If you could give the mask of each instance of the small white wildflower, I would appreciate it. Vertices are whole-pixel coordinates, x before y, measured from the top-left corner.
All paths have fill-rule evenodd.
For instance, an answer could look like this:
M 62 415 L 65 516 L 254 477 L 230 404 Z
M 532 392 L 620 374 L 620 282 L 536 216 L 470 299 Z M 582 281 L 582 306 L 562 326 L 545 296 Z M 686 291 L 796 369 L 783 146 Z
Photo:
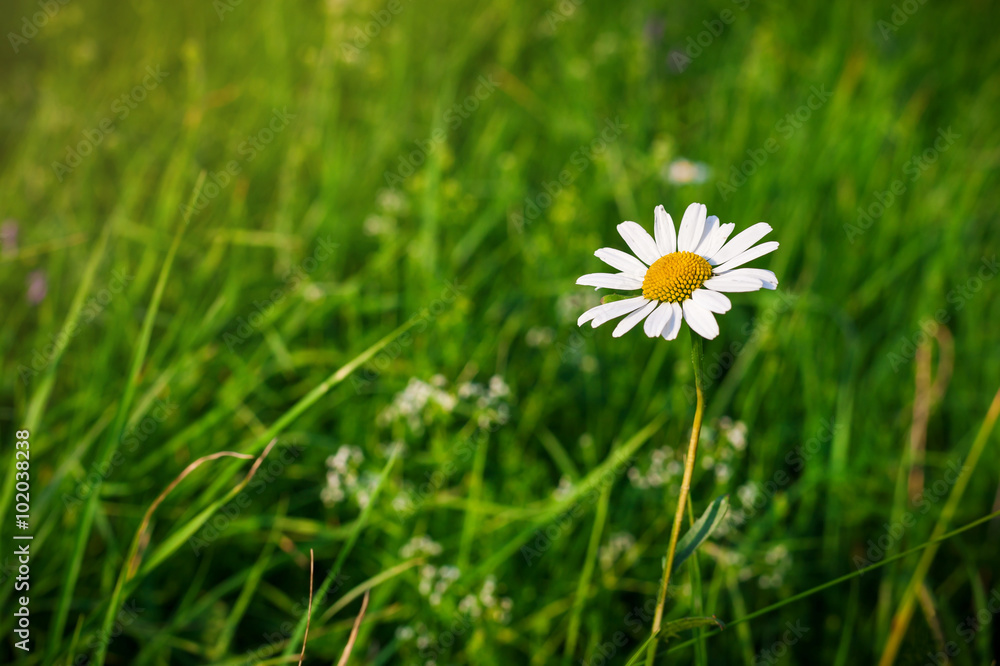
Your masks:
M 379 424 L 386 425 L 401 419 L 405 419 L 412 429 L 419 431 L 422 427 L 422 419 L 429 404 L 437 404 L 444 412 L 451 412 L 457 404 L 457 399 L 449 393 L 429 383 L 414 377 L 409 380 L 405 389 L 396 395 L 392 404 L 383 410 L 379 416 Z
M 782 563 L 789 558 L 789 552 L 787 547 L 783 544 L 777 544 L 768 550 L 765 555 L 765 561 L 772 566 Z
M 362 226 L 364 233 L 369 236 L 386 236 L 392 234 L 395 230 L 396 226 L 395 219 L 391 217 L 382 215 L 372 214 L 366 217 Z
M 700 184 L 706 181 L 710 174 L 710 170 L 708 166 L 701 162 L 695 162 L 681 158 L 671 162 L 667 167 L 665 176 L 667 181 L 675 185 Z
M 731 430 L 726 434 L 729 441 L 736 450 L 741 451 L 745 449 L 747 444 L 747 426 L 742 422 L 737 422 Z
M 470 594 L 463 597 L 458 606 L 458 611 L 474 618 L 480 617 L 482 611 L 477 599 L 475 596 Z
M 326 477 L 327 483 L 325 487 L 321 492 L 321 500 L 328 506 L 336 504 L 350 497 L 356 501 L 362 509 L 366 505 L 377 478 L 366 472 L 364 477 L 360 477 L 358 470 L 364 459 L 364 455 L 360 448 L 352 445 L 341 445 L 335 454 L 328 457 L 326 463 L 328 468 Z
M 383 189 L 378 192 L 376 201 L 378 206 L 386 213 L 395 215 L 405 211 L 407 205 L 407 200 L 404 194 L 398 190 L 392 189 Z
M 409 558 L 420 555 L 436 556 L 442 552 L 442 546 L 426 535 L 422 535 L 411 538 L 400 550 L 400 556 L 404 558 Z
M 608 570 L 612 568 L 621 555 L 628 551 L 635 544 L 635 540 L 634 536 L 626 532 L 618 532 L 610 537 L 608 543 L 599 550 L 599 560 L 603 570 Z
M 737 490 L 737 494 L 743 506 L 750 507 L 760 494 L 758 488 L 752 482 L 739 487 Z
M 525 342 L 530 347 L 545 347 L 551 345 L 555 338 L 555 333 L 553 329 L 549 327 L 532 327 L 527 332 L 525 336 Z
M 489 381 L 489 389 L 491 398 L 496 399 L 505 397 L 510 394 L 510 389 L 504 379 L 498 375 L 493 375 Z
M 643 479 L 642 474 L 639 469 L 635 467 L 630 467 L 627 473 L 629 480 L 633 485 L 638 485 L 642 483 Z

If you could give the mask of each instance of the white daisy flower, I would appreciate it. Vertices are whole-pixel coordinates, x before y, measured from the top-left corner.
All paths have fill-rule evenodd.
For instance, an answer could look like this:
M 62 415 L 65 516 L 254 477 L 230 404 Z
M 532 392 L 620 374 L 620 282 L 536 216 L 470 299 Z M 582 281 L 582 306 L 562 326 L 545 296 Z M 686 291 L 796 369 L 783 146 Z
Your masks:
M 622 272 L 588 274 L 579 278 L 576 284 L 618 290 L 642 290 L 642 296 L 615 301 L 592 308 L 578 318 L 578 327 L 589 321 L 594 328 L 613 319 L 626 315 L 613 331 L 613 337 L 619 337 L 645 319 L 644 330 L 649 337 L 661 336 L 670 341 L 678 336 L 682 320 L 686 320 L 693 331 L 707 339 L 714 339 L 720 332 L 714 314 L 723 314 L 731 308 L 731 302 L 722 292 L 745 292 L 776 288 L 778 282 L 773 271 L 741 266 L 776 249 L 780 245 L 776 240 L 754 245 L 771 231 L 771 226 L 763 222 L 755 224 L 726 242 L 735 227 L 733 223 L 720 224 L 717 216 L 706 216 L 706 205 L 694 203 L 686 209 L 677 234 L 671 217 L 661 205 L 655 208 L 654 239 L 638 223 L 627 221 L 617 226 L 619 232 L 635 256 L 608 247 L 594 252 L 598 258 Z

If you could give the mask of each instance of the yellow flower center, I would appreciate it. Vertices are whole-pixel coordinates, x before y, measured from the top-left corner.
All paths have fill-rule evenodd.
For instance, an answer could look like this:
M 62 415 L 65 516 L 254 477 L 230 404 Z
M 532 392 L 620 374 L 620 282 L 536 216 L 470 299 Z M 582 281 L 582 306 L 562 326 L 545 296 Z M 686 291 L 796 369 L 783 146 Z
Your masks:
M 712 267 L 703 257 L 691 252 L 676 252 L 666 255 L 655 261 L 646 272 L 642 287 L 644 297 L 651 300 L 681 303 L 686 300 L 712 276 Z

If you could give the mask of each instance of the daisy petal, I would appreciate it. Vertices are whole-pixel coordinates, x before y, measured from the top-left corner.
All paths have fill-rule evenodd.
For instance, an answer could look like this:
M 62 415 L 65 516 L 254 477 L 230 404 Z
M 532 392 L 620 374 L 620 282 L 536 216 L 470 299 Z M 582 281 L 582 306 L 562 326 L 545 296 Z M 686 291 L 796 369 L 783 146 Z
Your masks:
M 714 316 L 709 310 L 689 298 L 683 305 L 684 317 L 693 331 L 694 331 L 706 339 L 714 339 L 719 333 L 719 328 Z
M 687 208 L 683 216 L 678 237 L 678 251 L 692 251 L 700 241 L 703 235 L 706 219 L 707 209 L 705 205 L 697 203 L 692 203 Z
M 692 251 L 699 255 L 703 256 L 702 249 L 707 247 L 717 231 L 719 227 L 719 218 L 713 215 L 707 217 L 704 231 L 696 246 Z
M 770 270 L 755 268 L 737 268 L 728 271 L 722 274 L 730 277 L 759 279 L 763 284 L 763 288 L 774 290 L 779 283 L 774 273 Z
M 750 227 L 738 234 L 728 243 L 712 256 L 707 259 L 712 266 L 724 263 L 737 256 L 748 249 L 772 230 L 771 226 L 763 221 Z
M 759 290 L 763 285 L 759 279 L 747 277 L 733 277 L 729 275 L 718 275 L 706 280 L 702 287 L 719 292 L 747 292 Z
M 647 266 L 633 256 L 619 250 L 611 248 L 603 248 L 596 251 L 594 255 L 609 265 L 625 273 L 641 278 L 645 276 Z
M 695 303 L 704 307 L 714 313 L 723 314 L 731 309 L 731 302 L 728 297 L 719 292 L 702 289 L 694 291 L 691 298 Z
M 735 227 L 734 223 L 727 223 L 720 225 L 711 238 L 706 240 L 700 248 L 698 254 L 703 257 L 709 258 L 716 254 L 722 247 Z
M 591 286 L 598 288 L 603 288 L 627 290 L 631 290 L 640 289 L 642 285 L 642 279 L 634 276 L 623 274 L 595 273 L 582 276 L 576 281 L 576 285 Z
M 674 224 L 671 216 L 667 213 L 662 205 L 656 207 L 654 214 L 655 219 L 654 228 L 655 241 L 658 252 L 661 256 L 675 252 L 676 248 L 676 233 Z
M 612 334 L 616 338 L 620 337 L 631 329 L 641 321 L 657 307 L 657 301 L 649 301 L 646 305 L 635 311 L 630 314 L 618 324 Z
M 680 330 L 683 319 L 683 314 L 681 306 L 677 303 L 670 303 L 673 313 L 669 326 L 663 330 L 662 336 L 667 340 L 675 340 Z
M 632 312 L 642 306 L 648 300 L 643 297 L 637 297 L 600 305 L 590 309 L 581 315 L 578 320 L 578 327 L 589 321 L 593 320 L 592 326 L 595 328 L 603 323 L 615 318 Z
M 737 255 L 726 262 L 716 267 L 720 273 L 727 271 L 742 265 L 773 251 L 779 247 L 778 241 L 769 241 L 753 247 Z
M 644 321 L 644 331 L 649 338 L 658 337 L 670 322 L 673 312 L 669 302 L 662 302 L 650 316 Z
M 637 223 L 630 221 L 626 221 L 617 226 L 618 231 L 635 255 L 641 260 L 647 264 L 651 264 L 661 257 L 657 250 L 656 244 L 651 236 Z

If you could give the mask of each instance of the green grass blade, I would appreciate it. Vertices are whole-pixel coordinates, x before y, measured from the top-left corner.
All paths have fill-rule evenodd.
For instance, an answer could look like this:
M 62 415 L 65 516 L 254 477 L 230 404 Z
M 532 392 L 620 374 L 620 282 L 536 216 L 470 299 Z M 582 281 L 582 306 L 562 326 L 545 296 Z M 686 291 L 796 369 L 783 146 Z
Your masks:
M 583 566 L 578 580 L 567 633 L 564 656 L 564 662 L 571 660 L 575 652 L 582 614 L 588 595 L 588 591 L 598 557 L 598 551 L 607 516 L 612 484 L 606 484 L 602 488 Z
M 193 204 L 201 190 L 207 174 L 203 171 L 199 176 L 193 189 L 188 207 L 176 232 L 161 269 L 138 339 L 116 418 L 110 434 L 96 455 L 101 469 L 106 468 L 121 438 L 132 401 L 136 391 L 140 372 L 145 359 L 159 307 L 183 233 L 189 223 Z M 46 656 L 47 661 L 57 652 L 82 564 L 82 560 L 97 511 L 100 495 L 100 487 L 92 490 L 85 503 L 80 519 L 73 551 L 56 611 L 53 618 Z M 95 656 L 95 663 L 102 666 L 107 647 L 107 641 L 100 641 Z

